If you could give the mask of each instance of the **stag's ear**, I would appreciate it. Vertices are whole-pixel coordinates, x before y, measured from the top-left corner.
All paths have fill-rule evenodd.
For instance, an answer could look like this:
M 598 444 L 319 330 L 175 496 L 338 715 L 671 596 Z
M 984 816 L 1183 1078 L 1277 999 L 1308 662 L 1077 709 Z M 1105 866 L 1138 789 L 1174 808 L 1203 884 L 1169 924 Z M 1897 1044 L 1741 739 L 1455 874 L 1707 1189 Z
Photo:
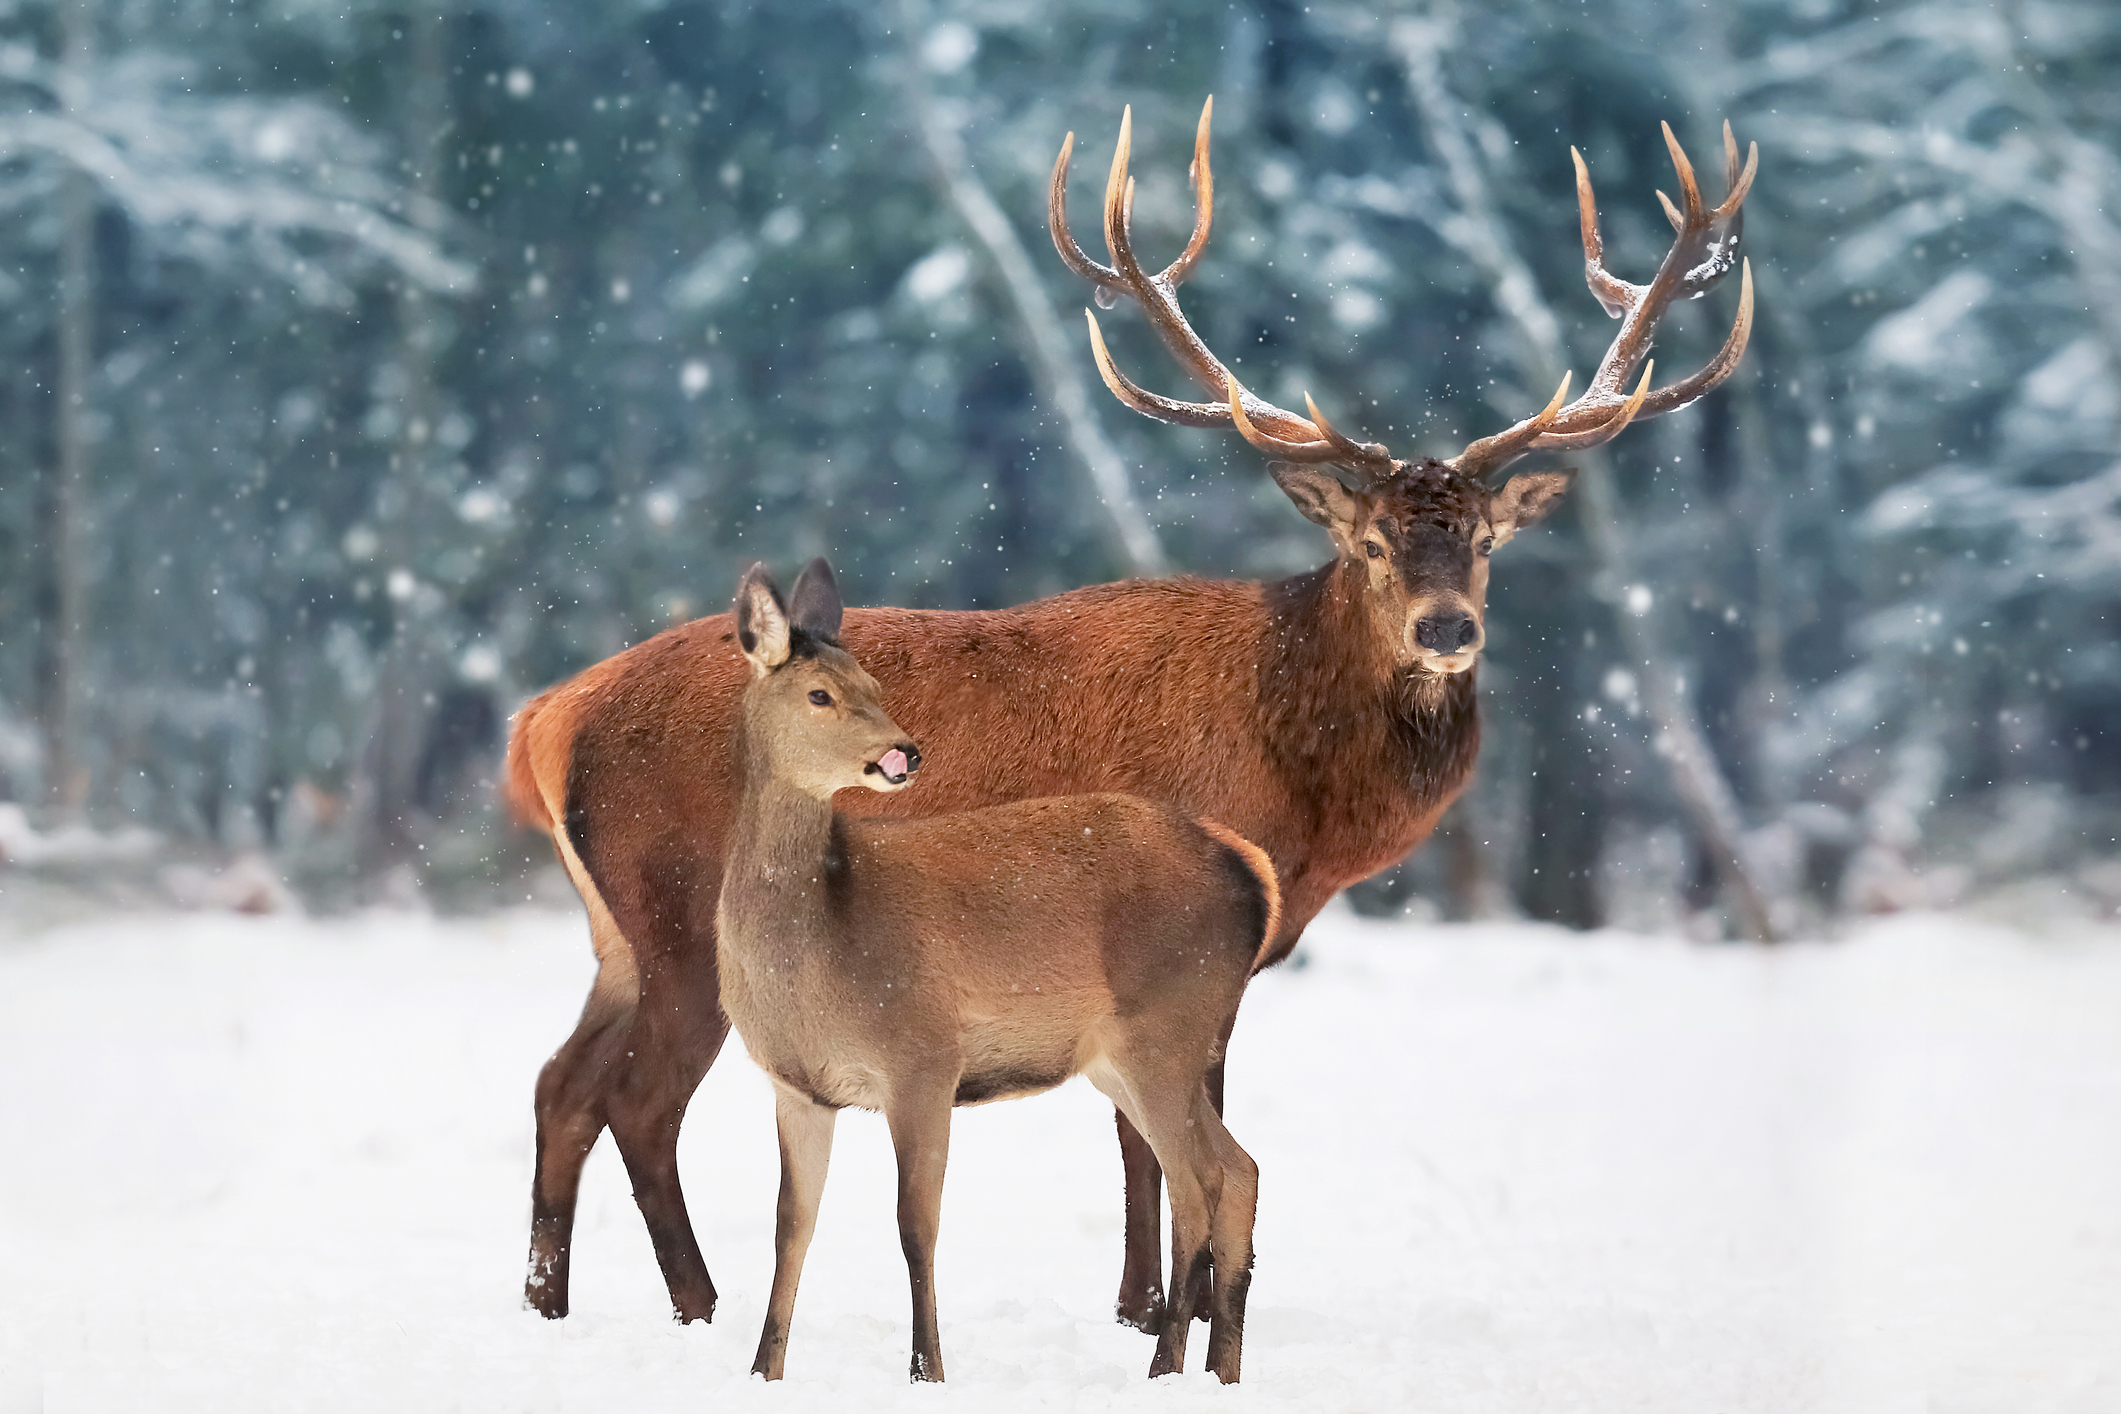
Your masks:
M 755 563 L 743 574 L 734 601 L 737 639 L 757 678 L 762 677 L 786 663 L 790 650 L 790 624 L 786 607 L 764 563 Z
M 825 558 L 817 557 L 799 575 L 789 594 L 789 613 L 794 625 L 812 636 L 834 642 L 838 641 L 843 615 L 843 603 L 833 570 Z
M 1574 478 L 1574 471 L 1524 473 L 1512 477 L 1490 500 L 1488 522 L 1496 546 L 1505 543 L 1520 529 L 1535 523 L 1549 512 L 1567 492 Z
M 1273 479 L 1306 518 L 1326 528 L 1344 552 L 1351 553 L 1360 536 L 1360 506 L 1356 497 L 1330 472 L 1317 467 L 1274 461 L 1269 467 Z

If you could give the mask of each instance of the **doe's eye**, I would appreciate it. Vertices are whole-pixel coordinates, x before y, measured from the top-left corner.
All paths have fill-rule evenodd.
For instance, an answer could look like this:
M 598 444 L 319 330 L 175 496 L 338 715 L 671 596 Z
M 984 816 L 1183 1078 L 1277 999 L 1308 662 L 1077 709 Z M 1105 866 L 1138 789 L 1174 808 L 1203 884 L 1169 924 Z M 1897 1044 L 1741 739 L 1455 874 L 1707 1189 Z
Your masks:
M 1495 542 L 1493 536 L 1487 536 L 1480 541 L 1477 547 L 1477 553 L 1483 556 L 1489 555 Z
M 1372 559 L 1382 559 L 1386 557 L 1386 552 L 1377 542 L 1365 540 L 1365 547 L 1368 557 Z
M 811 703 L 821 707 L 828 707 L 832 705 L 833 700 L 829 692 L 821 689 L 812 689 L 808 695 Z

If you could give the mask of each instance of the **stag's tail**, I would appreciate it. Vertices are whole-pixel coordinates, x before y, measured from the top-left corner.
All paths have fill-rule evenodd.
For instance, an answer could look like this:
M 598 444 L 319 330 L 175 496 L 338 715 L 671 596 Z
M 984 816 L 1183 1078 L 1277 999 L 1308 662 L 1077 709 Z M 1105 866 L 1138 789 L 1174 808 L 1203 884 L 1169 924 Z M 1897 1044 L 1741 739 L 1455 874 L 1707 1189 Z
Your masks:
M 550 833 L 556 822 L 538 784 L 533 756 L 533 740 L 538 731 L 538 717 L 551 700 L 549 693 L 531 700 L 516 713 L 507 749 L 500 790 L 510 815 L 519 825 Z
M 1281 918 L 1281 898 L 1277 875 L 1271 860 L 1264 850 L 1233 830 L 1209 818 L 1199 817 L 1196 822 L 1216 840 L 1235 854 L 1257 883 L 1264 908 L 1263 934 L 1255 954 L 1251 970 L 1255 973 L 1264 966 L 1278 937 Z

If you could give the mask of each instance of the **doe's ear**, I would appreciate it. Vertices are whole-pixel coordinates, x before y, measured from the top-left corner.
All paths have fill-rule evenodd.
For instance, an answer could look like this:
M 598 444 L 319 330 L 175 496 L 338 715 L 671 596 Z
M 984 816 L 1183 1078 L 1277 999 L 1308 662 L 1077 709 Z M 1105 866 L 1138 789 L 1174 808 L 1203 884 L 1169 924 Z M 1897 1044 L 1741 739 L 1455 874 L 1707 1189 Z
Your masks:
M 737 639 L 757 678 L 763 677 L 786 662 L 790 649 L 790 622 L 780 594 L 763 562 L 757 562 L 748 568 L 741 580 L 734 601 Z
M 1571 470 L 1524 473 L 1514 476 L 1490 499 L 1488 517 L 1489 527 L 1498 546 L 1513 537 L 1516 531 L 1537 522 L 1557 504 L 1572 485 L 1575 473 Z
M 1360 532 L 1360 508 L 1357 498 L 1331 472 L 1317 467 L 1276 461 L 1270 464 L 1269 471 L 1276 483 L 1306 518 L 1328 529 L 1342 550 L 1351 550 Z
M 823 556 L 812 560 L 799 576 L 789 593 L 789 614 L 795 626 L 816 637 L 837 642 L 843 617 L 843 602 L 832 567 Z

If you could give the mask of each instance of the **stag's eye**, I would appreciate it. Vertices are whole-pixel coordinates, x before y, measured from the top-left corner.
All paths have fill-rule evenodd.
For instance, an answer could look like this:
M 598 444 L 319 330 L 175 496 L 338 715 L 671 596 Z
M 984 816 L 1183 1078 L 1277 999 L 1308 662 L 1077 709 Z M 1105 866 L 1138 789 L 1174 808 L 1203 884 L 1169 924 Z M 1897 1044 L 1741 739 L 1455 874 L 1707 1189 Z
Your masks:
M 834 701 L 828 691 L 820 689 L 814 689 L 809 692 L 809 699 L 812 704 L 822 707 L 830 707 Z
M 1494 543 L 1494 537 L 1490 535 L 1482 538 L 1476 548 L 1478 554 L 1484 557 L 1491 553 Z
M 1386 552 L 1383 547 L 1376 542 L 1365 540 L 1366 553 L 1370 559 L 1386 559 Z

